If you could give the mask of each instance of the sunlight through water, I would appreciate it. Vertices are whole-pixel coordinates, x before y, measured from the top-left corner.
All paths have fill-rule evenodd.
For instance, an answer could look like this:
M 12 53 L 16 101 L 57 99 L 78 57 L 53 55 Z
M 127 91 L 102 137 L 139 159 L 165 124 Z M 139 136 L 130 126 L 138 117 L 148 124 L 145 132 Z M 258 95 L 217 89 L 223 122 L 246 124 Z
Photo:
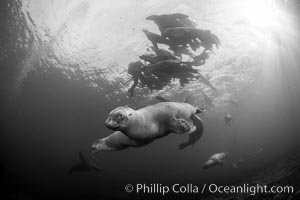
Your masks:
M 293 76 L 298 73 L 298 69 L 295 65 L 297 61 L 294 55 L 298 52 L 295 41 L 299 41 L 299 37 L 296 33 L 294 21 L 290 18 L 288 14 L 276 0 L 246 0 L 242 1 L 230 0 L 223 1 L 219 0 L 209 1 L 177 1 L 173 3 L 169 1 L 148 1 L 142 2 L 137 0 L 123 1 L 108 1 L 84 0 L 66 1 L 21 1 L 21 14 L 25 16 L 25 31 L 30 33 L 31 41 L 19 41 L 28 45 L 27 55 L 23 60 L 26 66 L 20 76 L 18 85 L 26 78 L 26 74 L 32 69 L 46 71 L 52 67 L 60 69 L 68 78 L 83 78 L 93 87 L 103 90 L 108 85 L 115 86 L 108 96 L 115 94 L 125 95 L 130 85 L 130 76 L 126 73 L 128 64 L 139 59 L 138 56 L 146 52 L 150 45 L 143 33 L 142 29 L 158 31 L 157 26 L 144 18 L 152 14 L 156 14 L 182 12 L 188 15 L 203 29 L 209 29 L 218 35 L 221 40 L 221 45 L 201 69 L 204 75 L 209 78 L 214 85 L 219 88 L 219 92 L 214 92 L 199 82 L 194 82 L 181 89 L 177 83 L 163 91 L 172 94 L 177 94 L 189 92 L 199 93 L 202 89 L 215 98 L 217 102 L 221 102 L 228 97 L 237 96 L 239 91 L 256 85 L 260 85 L 262 80 L 270 88 L 278 80 L 277 76 L 282 77 L 282 70 L 286 76 Z M 143 94 L 146 90 L 140 90 L 139 94 Z

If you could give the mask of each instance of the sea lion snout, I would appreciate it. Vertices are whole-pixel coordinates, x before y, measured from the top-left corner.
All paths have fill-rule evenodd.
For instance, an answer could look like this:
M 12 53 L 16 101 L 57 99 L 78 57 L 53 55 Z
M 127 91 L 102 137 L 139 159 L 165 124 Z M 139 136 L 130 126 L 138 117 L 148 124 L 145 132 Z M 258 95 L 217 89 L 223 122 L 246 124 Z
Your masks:
M 196 112 L 196 114 L 201 113 L 205 111 L 205 108 L 201 107 L 197 107 Z
M 120 124 L 109 117 L 105 122 L 106 127 L 110 129 L 116 131 L 114 130 L 118 130 L 120 126 Z

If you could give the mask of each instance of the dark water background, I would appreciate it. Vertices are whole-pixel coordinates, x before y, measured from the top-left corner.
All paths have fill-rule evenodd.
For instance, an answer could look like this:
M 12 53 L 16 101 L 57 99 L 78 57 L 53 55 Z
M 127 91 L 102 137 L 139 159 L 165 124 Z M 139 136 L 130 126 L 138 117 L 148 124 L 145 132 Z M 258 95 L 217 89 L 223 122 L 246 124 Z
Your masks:
M 110 47 L 102 46 L 111 39 L 99 34 L 102 39 L 91 44 L 96 35 L 75 34 L 79 26 L 94 20 L 86 13 L 93 12 L 99 14 L 99 21 L 103 20 L 99 13 L 114 8 L 109 1 L 103 1 L 103 6 L 98 13 L 88 4 L 95 1 L 65 1 L 61 3 L 54 1 L 46 1 L 42 3 L 35 1 L 14 1 L 2 0 L 0 10 L 0 70 L 1 178 L 3 193 L 18 198 L 30 197 L 56 199 L 64 197 L 76 199 L 96 197 L 127 197 L 123 188 L 128 183 L 159 183 L 169 185 L 176 183 L 192 183 L 196 185 L 205 183 L 232 184 L 243 180 L 261 170 L 272 161 L 297 153 L 300 139 L 299 121 L 300 117 L 299 37 L 297 23 L 290 24 L 272 35 L 276 45 L 271 53 L 259 47 L 256 51 L 240 52 L 244 44 L 240 43 L 241 47 L 232 47 L 235 41 L 247 41 L 241 33 L 228 37 L 229 30 L 213 20 L 207 27 L 215 27 L 223 43 L 220 50 L 208 65 L 213 83 L 220 87 L 219 93 L 215 94 L 197 83 L 193 83 L 185 88 L 174 87 L 170 89 L 152 94 L 145 90 L 140 90 L 133 99 L 127 97 L 128 81 L 129 77 L 121 71 L 126 69 L 126 63 L 135 60 L 145 46 L 136 46 L 147 39 L 140 35 L 141 27 L 135 27 L 132 38 L 127 35 L 125 39 L 118 41 L 114 38 Z M 178 150 L 176 146 L 187 138 L 176 135 L 169 135 L 145 147 L 117 152 L 106 152 L 92 156 L 88 152 L 92 142 L 111 133 L 103 124 L 108 112 L 117 106 L 126 105 L 138 108 L 157 102 L 152 98 L 157 94 L 164 95 L 176 101 L 183 101 L 186 96 L 193 94 L 189 101 L 193 104 L 201 105 L 202 98 L 200 90 L 204 90 L 215 99 L 216 108 L 201 115 L 205 125 L 205 132 L 200 141 L 192 148 Z M 192 1 L 174 1 L 171 6 L 170 1 L 147 1 L 140 3 L 149 8 L 142 16 L 143 10 L 136 10 L 136 18 L 145 23 L 144 15 L 182 11 L 196 15 L 199 11 L 195 6 L 202 8 L 199 19 L 205 20 L 208 16 L 215 17 L 223 4 L 215 0 L 209 3 Z M 68 172 L 71 166 L 79 161 L 78 154 L 81 150 L 88 159 L 104 167 L 104 172 L 79 173 L 68 177 Z M 224 166 L 204 171 L 202 165 L 212 153 L 229 151 L 231 156 Z M 297 1 L 291 1 L 283 7 L 293 22 L 297 22 Z M 102 32 L 116 33 L 113 37 L 119 37 L 123 30 L 131 29 L 130 25 L 136 21 L 121 25 L 113 21 L 115 26 L 125 26 L 120 28 L 106 29 Z M 51 15 L 61 16 L 63 12 L 69 13 L 64 19 L 52 18 L 62 22 L 60 26 L 51 26 Z M 224 113 L 229 113 L 235 118 L 231 127 L 224 123 Z M 236 169 L 230 164 L 242 157 L 246 161 L 243 166 Z M 239 103 L 238 108 L 225 102 L 228 96 L 237 99 Z M 130 1 L 119 6 L 126 8 L 139 4 L 134 1 Z M 255 153 L 262 147 L 264 152 L 255 159 Z M 91 24 L 86 32 L 98 31 Z M 108 12 L 105 20 L 110 20 L 112 13 Z M 119 44 L 120 48 L 116 50 L 114 44 Z M 112 71 L 106 71 L 107 66 L 111 67 Z M 57 31 L 51 35 L 52 27 Z M 90 40 L 81 42 L 82 37 Z M 239 64 L 244 67 L 238 68 Z

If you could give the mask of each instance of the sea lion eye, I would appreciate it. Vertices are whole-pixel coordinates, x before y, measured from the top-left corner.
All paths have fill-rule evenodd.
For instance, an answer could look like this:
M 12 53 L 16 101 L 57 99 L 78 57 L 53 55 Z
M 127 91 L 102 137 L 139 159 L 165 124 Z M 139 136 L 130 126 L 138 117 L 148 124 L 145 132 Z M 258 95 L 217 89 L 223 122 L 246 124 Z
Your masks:
M 126 117 L 122 114 L 119 114 L 119 118 L 120 120 L 124 120 L 125 118 Z

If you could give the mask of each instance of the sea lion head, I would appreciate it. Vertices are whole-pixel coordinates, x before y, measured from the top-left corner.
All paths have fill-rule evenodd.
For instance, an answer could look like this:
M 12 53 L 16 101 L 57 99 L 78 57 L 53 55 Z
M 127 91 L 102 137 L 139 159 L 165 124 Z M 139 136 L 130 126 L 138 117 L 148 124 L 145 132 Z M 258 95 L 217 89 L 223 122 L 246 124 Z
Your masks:
M 108 128 L 115 131 L 123 131 L 127 129 L 130 121 L 130 117 L 133 113 L 135 111 L 127 106 L 123 106 L 125 107 L 119 107 L 111 111 L 108 116 L 105 122 L 105 124 L 107 127 Z
M 143 66 L 144 66 L 142 62 L 138 61 L 137 62 L 133 62 L 128 65 L 128 73 L 132 75 L 137 75 L 141 73 L 142 71 Z
M 103 139 L 99 139 L 97 140 L 93 143 L 91 147 L 90 152 L 91 153 L 93 154 L 98 152 L 105 148 L 105 145 Z
M 156 15 L 153 15 L 146 17 L 146 20 L 156 20 L 158 16 Z
M 202 168 L 205 169 L 207 169 L 214 166 L 216 162 L 213 160 L 210 159 L 206 162 L 205 162 Z
M 146 35 L 150 33 L 148 30 L 144 29 L 142 30 Z

